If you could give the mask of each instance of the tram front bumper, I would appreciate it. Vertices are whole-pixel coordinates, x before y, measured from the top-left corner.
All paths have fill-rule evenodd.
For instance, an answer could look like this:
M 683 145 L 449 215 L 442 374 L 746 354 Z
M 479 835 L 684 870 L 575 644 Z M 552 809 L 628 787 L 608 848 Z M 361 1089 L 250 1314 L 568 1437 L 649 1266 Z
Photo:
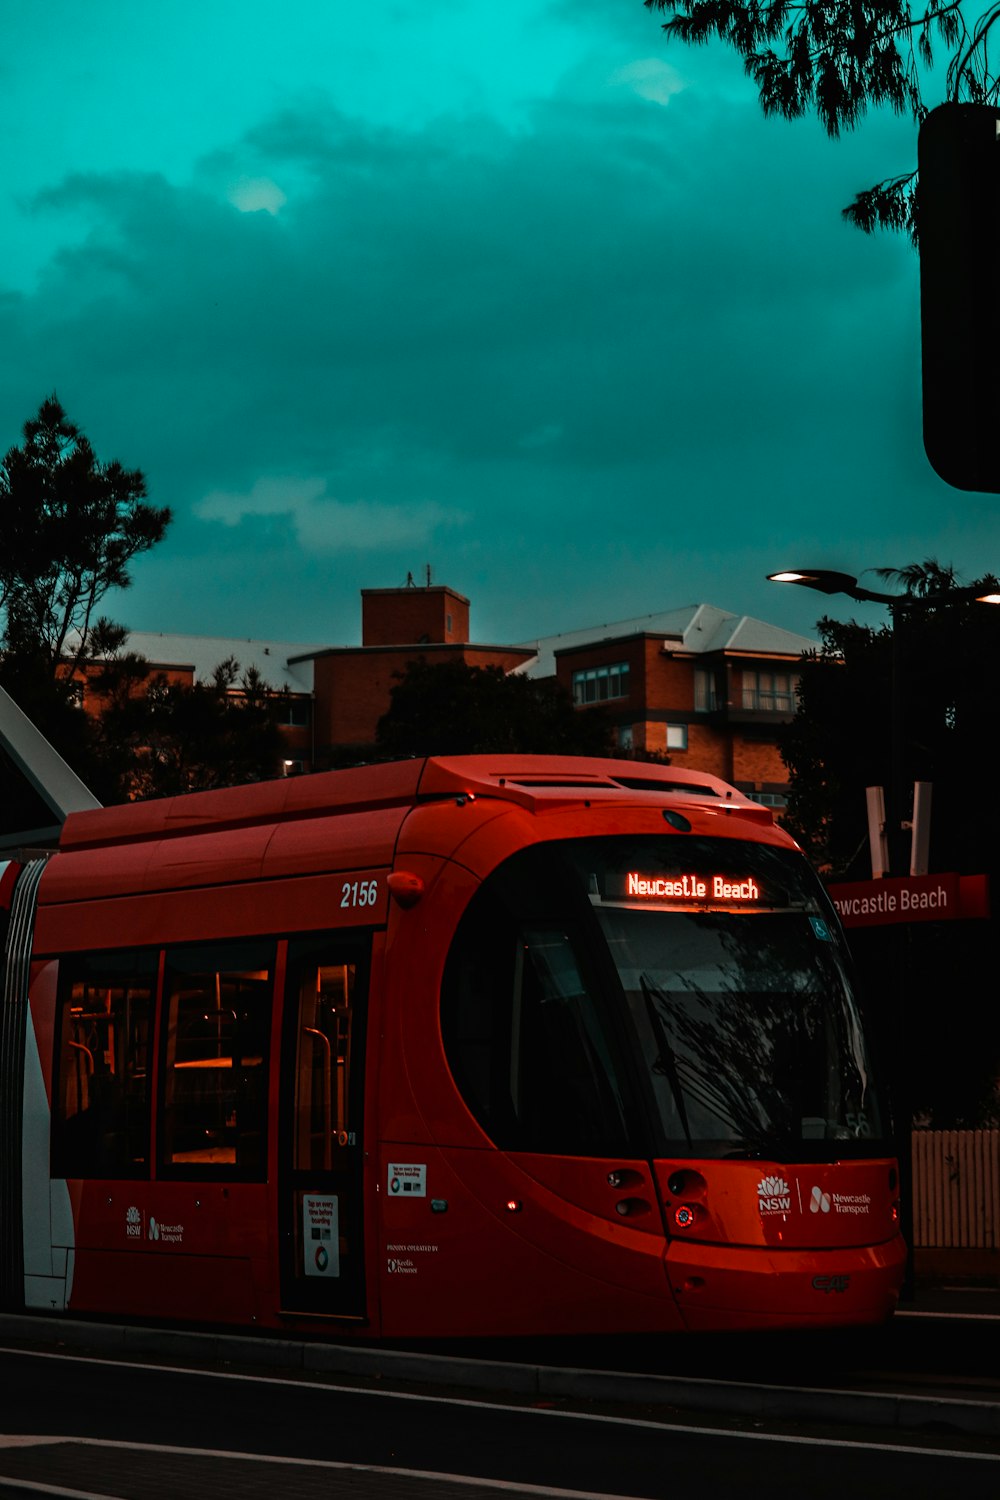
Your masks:
M 905 1268 L 907 1250 L 899 1235 L 880 1245 L 817 1250 L 735 1247 L 674 1241 L 668 1247 L 665 1265 L 670 1287 L 686 1328 L 692 1331 L 867 1325 L 883 1323 L 896 1309 Z

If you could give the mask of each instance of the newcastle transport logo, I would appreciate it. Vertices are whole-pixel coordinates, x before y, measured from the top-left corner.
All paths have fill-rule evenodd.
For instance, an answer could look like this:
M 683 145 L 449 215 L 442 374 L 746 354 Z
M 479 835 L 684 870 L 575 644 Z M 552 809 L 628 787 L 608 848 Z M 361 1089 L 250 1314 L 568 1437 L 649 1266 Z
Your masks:
M 793 1210 L 793 1200 L 799 1213 L 805 1211 L 803 1200 L 804 1186 L 798 1178 L 794 1179 L 794 1192 L 783 1176 L 775 1174 L 766 1176 L 757 1183 L 757 1195 L 760 1214 L 764 1217 L 779 1215 L 787 1217 Z M 823 1215 L 832 1213 L 836 1215 L 863 1216 L 871 1212 L 872 1199 L 869 1193 L 843 1193 L 812 1185 L 807 1200 L 809 1213 Z

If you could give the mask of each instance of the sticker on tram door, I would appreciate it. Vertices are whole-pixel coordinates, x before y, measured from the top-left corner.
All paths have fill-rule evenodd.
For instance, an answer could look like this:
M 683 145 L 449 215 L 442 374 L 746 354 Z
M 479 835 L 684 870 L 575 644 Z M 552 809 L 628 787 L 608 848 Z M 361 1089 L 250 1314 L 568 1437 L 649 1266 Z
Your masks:
M 306 1276 L 321 1277 L 339 1277 L 339 1224 L 338 1197 L 333 1195 L 302 1194 L 302 1207 L 303 1272 Z
M 426 1197 L 426 1164 L 400 1164 L 388 1165 L 388 1192 L 391 1197 Z

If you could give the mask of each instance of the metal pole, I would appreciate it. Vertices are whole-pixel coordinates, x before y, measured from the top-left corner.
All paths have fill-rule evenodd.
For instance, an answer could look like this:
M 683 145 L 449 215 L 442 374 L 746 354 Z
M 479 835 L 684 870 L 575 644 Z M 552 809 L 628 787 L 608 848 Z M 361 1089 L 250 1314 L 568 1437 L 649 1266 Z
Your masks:
M 895 1041 L 892 1052 L 892 1088 L 900 1193 L 900 1228 L 908 1251 L 901 1296 L 904 1301 L 914 1301 L 915 1285 L 912 1144 L 912 1094 L 911 1083 L 912 1053 L 908 999 L 909 977 L 909 928 L 904 923 L 895 927 L 895 959 L 893 971 Z M 908 860 L 908 840 L 903 825 L 906 821 L 905 744 L 905 687 L 903 679 L 905 646 L 905 605 L 890 604 L 890 782 L 889 841 L 890 870 L 899 876 L 906 872 Z

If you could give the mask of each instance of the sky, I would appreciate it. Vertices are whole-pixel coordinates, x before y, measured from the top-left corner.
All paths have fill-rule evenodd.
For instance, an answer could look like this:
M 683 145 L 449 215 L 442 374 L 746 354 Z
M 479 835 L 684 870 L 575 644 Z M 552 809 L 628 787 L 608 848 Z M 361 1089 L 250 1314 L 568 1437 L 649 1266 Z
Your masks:
M 360 640 L 360 590 L 431 578 L 471 598 L 473 639 L 509 643 L 704 601 L 808 634 L 826 609 L 876 621 L 874 610 L 764 580 L 779 567 L 836 567 L 880 588 L 872 569 L 937 558 L 970 580 L 1000 566 L 999 498 L 952 490 L 932 472 L 921 445 L 918 258 L 902 236 L 863 236 L 839 216 L 856 191 L 915 165 L 915 127 L 883 113 L 834 143 L 816 121 L 765 120 L 734 52 L 668 43 L 642 0 L 282 0 L 176 0 L 157 8 L 123 0 L 48 0 L 42 25 L 33 7 L 4 6 L 0 29 L 0 452 L 53 390 L 102 458 L 144 470 L 152 501 L 176 513 L 165 542 L 133 564 L 133 588 L 107 597 L 105 611 L 133 629 L 351 645 Z

